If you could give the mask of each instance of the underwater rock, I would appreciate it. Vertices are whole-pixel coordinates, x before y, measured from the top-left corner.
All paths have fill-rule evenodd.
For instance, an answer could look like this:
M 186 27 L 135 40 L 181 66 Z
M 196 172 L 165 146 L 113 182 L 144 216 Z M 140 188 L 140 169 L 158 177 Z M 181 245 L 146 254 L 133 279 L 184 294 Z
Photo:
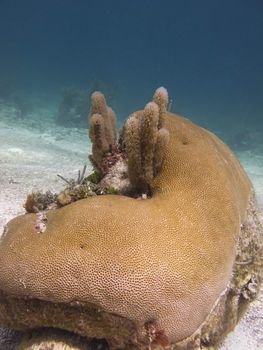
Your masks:
M 46 211 L 46 230 L 40 234 L 35 229 L 36 213 L 19 216 L 8 223 L 0 243 L 0 325 L 18 330 L 25 330 L 42 327 L 61 328 L 89 338 L 105 338 L 111 348 L 139 349 L 167 347 L 171 349 L 211 349 L 234 327 L 248 302 L 255 297 L 259 288 L 262 265 L 262 227 L 252 185 L 240 164 L 231 151 L 223 142 L 210 132 L 177 115 L 162 110 L 160 122 L 156 130 L 166 129 L 169 135 L 159 172 L 147 179 L 151 194 L 150 198 L 142 194 L 142 200 L 122 195 L 93 196 L 75 202 L 59 209 Z M 143 111 L 136 114 L 144 115 Z M 151 149 L 151 158 L 154 163 Z
M 8 350 L 106 350 L 108 349 L 107 345 L 105 341 L 93 340 L 87 342 L 87 339 L 76 334 L 57 329 L 38 329 L 19 334 L 18 333 L 19 340 L 18 345 L 14 348 L 7 349 L 3 348 L 3 349 Z

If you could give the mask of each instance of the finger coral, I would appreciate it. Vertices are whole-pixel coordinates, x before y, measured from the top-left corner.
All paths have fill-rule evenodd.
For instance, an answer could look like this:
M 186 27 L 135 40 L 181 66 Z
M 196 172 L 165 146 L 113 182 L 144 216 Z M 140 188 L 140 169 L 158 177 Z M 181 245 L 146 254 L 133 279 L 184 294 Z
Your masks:
M 145 107 L 142 113 L 133 114 L 128 119 L 124 126 L 124 143 L 128 161 L 128 174 L 133 190 L 140 192 L 149 192 L 150 185 L 154 177 L 161 168 L 163 159 L 169 139 L 169 134 L 168 130 L 164 128 L 158 129 L 158 125 L 163 124 L 163 120 L 160 124 L 160 118 L 162 118 L 161 108 L 154 102 L 149 102 Z M 158 102 L 162 108 L 163 102 L 160 97 Z
M 153 97 L 153 101 L 158 105 L 159 109 L 159 116 L 158 127 L 159 129 L 163 127 L 164 123 L 164 117 L 167 111 L 169 101 L 168 94 L 167 90 L 163 87 L 159 87 L 155 92 Z
M 134 186 L 150 186 L 151 198 L 144 200 L 121 194 L 94 196 L 77 201 L 59 209 L 46 211 L 45 231 L 39 234 L 35 227 L 36 217 L 35 213 L 19 216 L 8 223 L 0 243 L 0 325 L 20 330 L 48 327 L 64 329 L 89 338 L 105 338 L 110 348 L 137 349 L 211 349 L 217 345 L 225 334 L 235 326 L 245 305 L 255 297 L 259 288 L 262 269 L 262 224 L 250 180 L 230 149 L 215 135 L 184 118 L 166 111 L 168 95 L 162 87 L 155 93 L 153 102 L 148 103 L 143 111 L 135 112 L 125 124 L 122 142 L 116 143 L 109 110 L 102 95 L 97 93 L 92 97 L 91 124 L 90 134 L 93 139 L 94 152 L 105 146 L 106 153 L 111 152 L 110 145 L 117 144 L 115 153 L 116 163 L 126 164 L 130 183 Z M 105 155 L 93 156 L 96 165 L 100 168 Z M 112 155 L 107 155 L 108 162 L 112 161 Z
M 130 184 L 125 183 L 125 186 L 117 185 L 116 191 L 124 194 L 125 192 L 137 196 L 142 194 L 151 195 L 151 182 L 161 169 L 162 164 L 167 145 L 169 141 L 169 132 L 164 126 L 164 116 L 167 111 L 168 98 L 168 94 L 166 89 L 162 87 L 157 89 L 153 97 L 154 101 L 147 104 L 142 112 L 138 112 L 131 115 L 128 119 L 123 128 L 121 140 L 117 141 L 116 134 L 116 118 L 115 114 L 111 108 L 107 106 L 105 98 L 103 94 L 99 92 L 94 92 L 91 97 L 92 101 L 92 106 L 89 118 L 89 136 L 92 143 L 92 154 L 90 157 L 96 171 L 99 171 L 103 179 L 102 184 L 111 185 L 111 182 L 115 182 L 109 174 L 116 173 L 115 168 L 111 169 L 116 163 L 118 168 L 123 167 L 123 162 L 127 167 L 126 176 Z
M 115 146 L 116 140 L 116 117 L 114 112 L 111 108 L 107 106 L 105 98 L 103 94 L 99 92 L 94 92 L 91 96 L 92 103 L 91 108 L 89 119 L 89 134 L 92 144 L 92 154 L 91 158 L 93 165 L 102 173 L 106 172 L 102 163 L 103 161 L 103 157 L 107 152 L 111 152 Z

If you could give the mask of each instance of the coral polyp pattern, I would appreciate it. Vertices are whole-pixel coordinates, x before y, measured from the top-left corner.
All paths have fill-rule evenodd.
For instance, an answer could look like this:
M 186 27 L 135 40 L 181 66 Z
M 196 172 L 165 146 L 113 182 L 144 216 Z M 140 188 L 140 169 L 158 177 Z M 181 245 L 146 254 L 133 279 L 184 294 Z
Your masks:
M 114 185 L 114 194 L 93 195 L 66 205 L 58 204 L 45 210 L 45 230 L 41 233 L 35 226 L 37 213 L 28 213 L 12 220 L 7 224 L 0 246 L 0 324 L 8 328 L 25 331 L 42 327 L 58 328 L 89 338 L 105 339 L 110 348 L 141 349 L 167 348 L 172 349 L 194 349 L 215 348 L 223 337 L 234 327 L 247 304 L 257 296 L 262 268 L 262 225 L 251 182 L 231 150 L 215 135 L 184 118 L 167 111 L 168 97 L 166 89 L 160 88 L 154 94 L 153 101 L 146 104 L 145 108 L 132 114 L 127 120 L 117 140 L 115 126 L 115 114 L 107 105 L 103 94 L 96 92 L 92 94 L 92 105 L 89 117 L 89 133 L 92 144 L 91 159 L 98 178 L 98 186 L 102 189 Z

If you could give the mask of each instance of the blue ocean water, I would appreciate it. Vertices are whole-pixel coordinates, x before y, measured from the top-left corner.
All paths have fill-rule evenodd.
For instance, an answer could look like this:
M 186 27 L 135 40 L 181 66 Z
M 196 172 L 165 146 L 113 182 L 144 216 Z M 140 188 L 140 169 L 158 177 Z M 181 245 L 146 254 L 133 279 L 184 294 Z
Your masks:
M 82 0 L 0 0 L 0 36 L 1 44 L 0 67 L 0 97 L 5 98 L 10 92 L 21 100 L 39 99 L 44 104 L 59 105 L 64 90 L 70 88 L 82 89 L 89 92 L 94 88 L 102 88 L 106 95 L 110 95 L 111 102 L 120 119 L 124 119 L 133 111 L 144 106 L 158 86 L 166 86 L 173 101 L 172 110 L 215 131 L 243 131 L 247 128 L 263 131 L 262 111 L 263 107 L 263 0 L 223 0 L 219 1 L 203 0 L 132 0 L 102 0 L 98 1 Z

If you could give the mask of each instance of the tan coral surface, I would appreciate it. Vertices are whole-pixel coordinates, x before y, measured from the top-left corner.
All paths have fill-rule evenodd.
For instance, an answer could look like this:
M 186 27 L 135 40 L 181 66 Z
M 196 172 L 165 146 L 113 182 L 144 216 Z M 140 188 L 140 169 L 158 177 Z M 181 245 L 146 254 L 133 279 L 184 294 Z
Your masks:
M 153 199 L 139 200 L 122 196 L 108 195 L 82 200 L 58 210 L 48 212 L 47 230 L 41 234 L 35 230 L 35 214 L 29 214 L 18 217 L 8 224 L 0 246 L 0 285 L 3 295 L 10 295 L 1 298 L 2 306 L 12 297 L 19 299 L 28 298 L 29 309 L 36 300 L 52 302 L 59 309 L 69 303 L 86 305 L 93 316 L 101 312 L 101 318 L 96 316 L 97 325 L 93 329 L 65 323 L 64 328 L 72 330 L 79 329 L 88 336 L 109 336 L 110 332 L 101 330 L 108 315 L 112 325 L 124 324 L 123 337 L 134 327 L 137 338 L 142 336 L 147 322 L 152 322 L 156 330 L 165 334 L 171 342 L 177 342 L 193 334 L 203 322 L 230 281 L 241 224 L 244 222 L 252 185 L 242 168 L 227 146 L 214 135 L 181 117 L 168 113 L 165 117 L 165 127 L 170 131 L 170 141 L 162 172 L 153 180 Z M 31 328 L 11 311 L 9 315 L 0 315 L 0 323 L 17 328 Z M 44 326 L 55 326 L 52 321 L 39 316 Z M 95 304 L 96 312 L 90 306 Z

